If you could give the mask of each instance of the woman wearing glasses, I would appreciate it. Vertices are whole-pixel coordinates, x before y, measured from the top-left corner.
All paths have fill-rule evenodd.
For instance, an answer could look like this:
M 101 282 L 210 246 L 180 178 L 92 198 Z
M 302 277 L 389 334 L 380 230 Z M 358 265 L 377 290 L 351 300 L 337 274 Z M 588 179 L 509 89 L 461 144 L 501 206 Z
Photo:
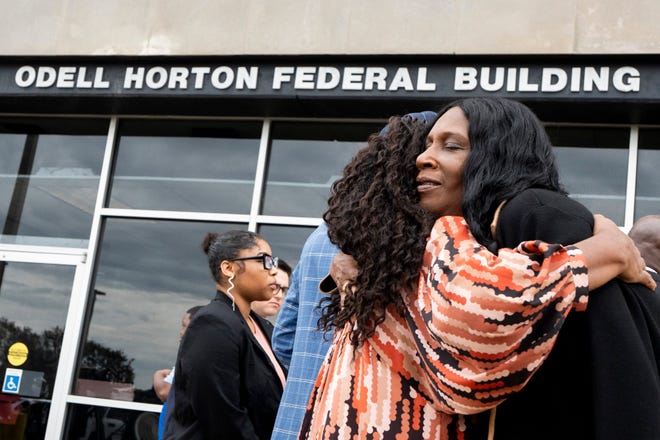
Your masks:
M 206 254 L 217 292 L 214 300 L 198 311 L 182 340 L 177 357 L 174 383 L 175 393 L 173 415 L 165 429 L 164 439 L 269 439 L 285 381 L 285 371 L 274 355 L 270 343 L 271 332 L 264 319 L 251 311 L 251 302 L 270 299 L 277 286 L 276 278 L 278 259 L 273 257 L 269 244 L 259 235 L 252 232 L 233 230 L 221 233 L 208 233 L 201 245 Z

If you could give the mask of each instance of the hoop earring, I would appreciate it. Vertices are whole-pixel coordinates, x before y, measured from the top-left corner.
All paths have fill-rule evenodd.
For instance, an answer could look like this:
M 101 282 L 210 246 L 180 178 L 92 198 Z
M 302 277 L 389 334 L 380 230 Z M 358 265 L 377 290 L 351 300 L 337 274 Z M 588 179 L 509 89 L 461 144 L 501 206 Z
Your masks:
M 232 300 L 232 310 L 235 311 L 235 302 L 234 297 L 231 292 L 231 291 L 235 286 L 233 282 L 234 276 L 234 274 L 232 274 L 228 280 L 230 286 L 227 290 L 227 294 Z

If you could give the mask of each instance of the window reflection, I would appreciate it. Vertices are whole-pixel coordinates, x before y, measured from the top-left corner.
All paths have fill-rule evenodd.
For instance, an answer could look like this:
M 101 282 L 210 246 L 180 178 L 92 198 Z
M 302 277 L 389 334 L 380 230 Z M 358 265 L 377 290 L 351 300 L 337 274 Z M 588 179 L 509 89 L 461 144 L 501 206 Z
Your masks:
M 123 208 L 203 212 L 250 213 L 262 125 L 258 122 L 151 121 L 140 120 L 122 121 L 108 207 Z
M 637 168 L 636 194 L 635 205 L 635 220 L 647 215 L 660 215 L 660 129 L 640 129 L 639 138 L 639 144 Z
M 275 122 L 273 126 L 269 164 L 263 200 L 262 213 L 268 215 L 276 215 L 320 217 L 326 208 L 330 186 L 342 173 L 343 169 L 360 147 L 366 146 L 366 140 L 371 133 L 378 132 L 385 123 L 360 124 L 356 123 L 303 123 Z
M 158 440 L 158 424 L 159 414 L 157 413 L 114 408 L 83 405 L 70 405 L 63 439 L 72 440 L 120 440 L 124 439 L 147 440 Z
M 308 236 L 314 231 L 315 227 L 265 225 L 261 225 L 258 231 L 268 242 L 273 250 L 273 254 L 283 259 L 293 268 L 298 262 L 302 248 Z
M 560 180 L 572 198 L 583 204 L 594 213 L 600 213 L 611 219 L 621 226 L 624 222 L 628 155 L 629 130 L 625 128 L 602 127 L 554 126 L 547 128 L 554 146 L 560 173 Z
M 0 438 L 43 439 L 51 401 L 75 268 L 68 266 L 11 262 L 0 262 L 0 341 L 0 377 L 3 381 L 3 391 L 0 395 Z
M 75 393 L 80 395 L 142 402 L 159 403 L 152 386 L 153 373 L 157 370 L 172 367 L 176 358 L 181 316 L 191 306 L 209 303 L 215 295 L 214 283 L 201 244 L 206 233 L 212 231 L 219 232 L 230 229 L 247 229 L 247 225 L 224 223 L 130 220 L 110 218 L 106 220 L 90 306 L 89 325 L 85 338 L 84 352 L 80 363 Z
M 87 246 L 97 192 L 98 182 L 107 132 L 107 122 L 97 120 L 87 121 L 82 125 L 80 121 L 64 120 L 57 123 L 50 119 L 0 119 L 0 221 L 2 229 L 1 243 L 80 247 Z

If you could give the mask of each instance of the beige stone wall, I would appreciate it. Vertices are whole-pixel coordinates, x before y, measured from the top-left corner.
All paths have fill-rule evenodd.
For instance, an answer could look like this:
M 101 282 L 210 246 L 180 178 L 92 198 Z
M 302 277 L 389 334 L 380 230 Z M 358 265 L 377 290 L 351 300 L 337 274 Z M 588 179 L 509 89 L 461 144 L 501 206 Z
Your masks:
M 246 55 L 319 54 L 595 54 L 660 53 L 660 0 L 286 0 L 0 0 L 2 11 L 0 15 L 0 55 Z

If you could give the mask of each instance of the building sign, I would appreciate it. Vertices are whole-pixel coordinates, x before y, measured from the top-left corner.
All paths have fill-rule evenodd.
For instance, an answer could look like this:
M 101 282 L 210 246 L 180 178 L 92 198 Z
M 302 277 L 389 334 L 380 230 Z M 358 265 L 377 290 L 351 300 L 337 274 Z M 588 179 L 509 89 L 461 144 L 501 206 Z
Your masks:
M 133 61 L 124 63 L 46 62 L 37 60 L 0 65 L 0 95 L 25 95 L 58 96 L 62 95 L 119 96 L 145 95 L 154 96 L 225 96 L 256 97 L 317 96 L 350 97 L 355 96 L 392 97 L 412 95 L 453 97 L 474 94 L 494 94 L 515 97 L 539 95 L 549 98 L 575 97 L 631 99 L 649 98 L 659 100 L 660 72 L 657 67 L 642 63 L 490 63 L 460 62 L 460 58 L 451 63 L 396 64 L 386 63 L 291 63 L 286 61 L 274 63 L 197 63 L 186 65 L 169 62 L 148 63 Z
M 337 67 L 333 66 L 274 66 L 260 77 L 260 66 L 195 66 L 191 67 L 171 66 L 126 66 L 122 72 L 113 72 L 112 77 L 101 66 L 78 66 L 24 65 L 17 68 L 14 77 L 14 84 L 21 89 L 72 89 L 173 90 L 237 90 L 254 91 L 266 88 L 275 91 L 289 87 L 296 91 L 305 90 L 315 91 L 332 90 L 343 91 L 434 92 L 448 80 L 454 91 L 488 91 L 556 93 L 567 90 L 571 92 L 607 92 L 611 89 L 623 93 L 640 92 L 640 72 L 635 66 L 595 66 L 541 67 L 537 68 L 500 66 L 489 67 L 471 66 L 458 66 L 454 68 L 453 79 L 437 74 L 435 81 L 429 80 L 429 66 L 402 67 L 366 66 Z
M 609 121 L 637 123 L 657 123 L 655 115 L 660 111 L 660 63 L 656 57 L 643 55 L 527 55 L 401 56 L 386 55 L 382 56 L 334 56 L 118 57 L 89 56 L 79 57 L 0 57 L 0 113 L 54 113 L 101 115 L 200 115 L 204 116 L 381 118 L 423 109 L 435 109 L 451 100 L 474 96 L 499 96 L 526 102 L 541 118 L 601 123 Z
M 640 72 L 636 67 L 630 66 L 617 67 L 613 70 L 608 66 L 572 66 L 567 68 L 549 67 L 540 67 L 537 76 L 541 79 L 530 80 L 530 69 L 499 66 L 494 68 L 488 67 L 477 68 L 460 66 L 456 68 L 454 79 L 454 90 L 469 91 L 480 89 L 487 92 L 501 91 L 512 92 L 529 92 L 554 93 L 568 90 L 572 93 L 587 92 L 606 92 L 611 88 L 619 92 L 640 92 Z

